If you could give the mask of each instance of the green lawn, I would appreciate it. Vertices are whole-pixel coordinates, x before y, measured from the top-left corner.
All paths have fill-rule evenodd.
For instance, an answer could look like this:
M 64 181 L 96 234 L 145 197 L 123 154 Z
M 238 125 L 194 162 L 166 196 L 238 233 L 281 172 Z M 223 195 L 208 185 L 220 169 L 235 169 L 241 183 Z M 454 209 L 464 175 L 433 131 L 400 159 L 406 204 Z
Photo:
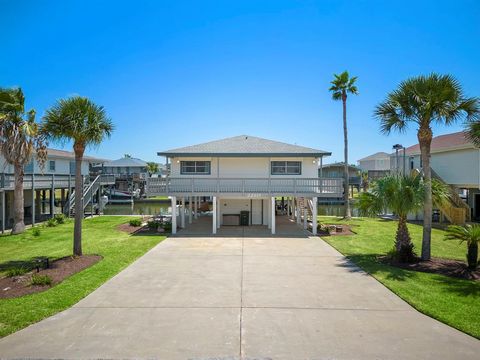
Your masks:
M 166 237 L 157 235 L 143 236 L 133 236 L 115 229 L 118 225 L 129 221 L 132 217 L 106 216 L 85 220 L 83 230 L 83 254 L 98 254 L 103 256 L 102 260 L 93 266 L 66 279 L 59 284 L 46 291 L 13 299 L 0 299 L 0 336 L 4 336 L 70 307 L 127 266 Z M 21 235 L 0 236 L 0 274 L 17 262 L 40 256 L 47 256 L 51 258 L 57 258 L 71 255 L 72 249 L 73 220 L 53 228 L 41 228 L 41 236 L 33 237 L 31 228 Z
M 404 270 L 380 263 L 375 259 L 379 255 L 383 255 L 392 248 L 396 229 L 396 222 L 387 220 L 364 218 L 354 218 L 348 222 L 357 235 L 324 237 L 325 240 L 386 286 L 421 312 L 426 314 L 475 337 L 480 338 L 480 282 L 464 280 L 438 275 Z M 460 245 L 454 241 L 443 241 L 444 231 L 435 229 L 432 233 L 432 256 L 444 258 L 465 260 L 466 244 Z M 420 253 L 422 232 L 422 226 L 409 224 L 409 227 L 417 253 Z M 332 217 L 319 217 L 320 222 L 338 224 L 346 221 Z

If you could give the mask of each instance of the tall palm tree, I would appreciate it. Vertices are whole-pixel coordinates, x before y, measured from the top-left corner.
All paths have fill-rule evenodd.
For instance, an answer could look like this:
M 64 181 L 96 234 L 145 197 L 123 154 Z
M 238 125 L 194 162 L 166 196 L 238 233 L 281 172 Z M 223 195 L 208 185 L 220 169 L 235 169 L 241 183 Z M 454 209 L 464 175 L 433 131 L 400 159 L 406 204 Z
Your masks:
M 82 255 L 82 222 L 84 214 L 82 201 L 83 187 L 81 169 L 84 153 L 87 146 L 92 145 L 99 145 L 105 138 L 110 137 L 114 127 L 111 121 L 108 117 L 104 108 L 95 104 L 87 98 L 78 96 L 59 100 L 47 111 L 43 119 L 42 126 L 42 130 L 48 138 L 58 142 L 72 141 L 75 155 L 75 192 L 76 196 L 75 207 L 74 241 L 73 254 L 78 256 Z
M 420 145 L 423 173 L 426 189 L 424 196 L 422 254 L 422 260 L 429 260 L 431 256 L 432 200 L 432 189 L 430 159 L 430 148 L 433 135 L 432 130 L 432 124 L 439 124 L 450 125 L 456 121 L 465 118 L 468 122 L 478 119 L 480 115 L 480 106 L 477 98 L 467 98 L 464 94 L 460 83 L 452 76 L 432 73 L 426 76 L 413 77 L 402 82 L 397 89 L 387 95 L 386 99 L 376 107 L 374 114 L 380 122 L 382 133 L 389 134 L 394 130 L 400 132 L 405 132 L 410 122 L 417 125 L 417 137 Z
M 392 211 L 398 218 L 398 224 L 395 241 L 395 250 L 398 260 L 402 262 L 410 262 L 414 257 L 413 246 L 407 225 L 407 215 L 422 209 L 425 189 L 424 182 L 419 173 L 410 175 L 396 174 L 388 175 L 375 181 L 368 192 L 364 192 L 359 195 L 357 206 L 362 216 L 376 216 L 388 210 Z M 445 185 L 435 180 L 433 190 L 435 201 L 439 203 L 444 201 L 448 195 L 448 189 Z
M 348 72 L 345 71 L 339 75 L 334 74 L 334 79 L 331 83 L 330 91 L 332 92 L 332 99 L 336 101 L 342 101 L 343 107 L 343 119 L 344 141 L 344 173 L 345 189 L 344 193 L 345 209 L 345 218 L 351 218 L 351 211 L 349 197 L 349 185 L 348 162 L 348 142 L 347 119 L 347 106 L 346 106 L 348 94 L 358 95 L 358 90 L 355 84 L 357 77 L 350 77 Z
M 35 110 L 25 111 L 25 98 L 21 88 L 14 88 L 12 89 L 0 89 L 0 151 L 3 155 L 7 163 L 13 165 L 14 171 L 14 202 L 13 206 L 14 214 L 14 224 L 12 230 L 12 234 L 17 234 L 25 231 L 24 216 L 24 191 L 23 187 L 24 171 L 24 166 L 32 160 L 34 154 L 36 154 L 38 162 L 42 169 L 46 159 L 46 147 L 38 130 L 38 125 L 35 121 Z

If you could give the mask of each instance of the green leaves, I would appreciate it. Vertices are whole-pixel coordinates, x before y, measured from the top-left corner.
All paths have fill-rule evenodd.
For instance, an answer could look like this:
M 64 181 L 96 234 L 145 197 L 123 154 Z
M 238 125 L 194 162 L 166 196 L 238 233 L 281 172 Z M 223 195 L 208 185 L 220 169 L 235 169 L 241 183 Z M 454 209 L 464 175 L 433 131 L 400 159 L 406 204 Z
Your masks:
M 464 226 L 454 225 L 449 226 L 446 231 L 445 240 L 457 240 L 461 243 L 466 241 L 468 245 L 476 243 L 480 243 L 480 225 L 477 224 L 473 225 L 468 224 Z
M 404 132 L 409 122 L 417 123 L 419 127 L 430 127 L 432 122 L 448 125 L 463 118 L 469 121 L 479 120 L 480 114 L 480 104 L 477 98 L 466 98 L 460 84 L 452 75 L 441 75 L 433 73 L 408 79 L 402 82 L 397 89 L 388 94 L 386 99 L 375 108 L 374 115 L 380 122 L 381 131 L 387 134 L 394 130 L 400 132 Z
M 72 139 L 74 143 L 85 146 L 100 144 L 104 139 L 110 136 L 114 129 L 113 123 L 109 119 L 103 106 L 96 105 L 86 97 L 75 96 L 67 99 L 61 99 L 48 110 L 42 121 L 42 132 L 48 138 L 61 143 Z
M 329 89 L 330 92 L 332 92 L 332 100 L 341 100 L 345 97 L 346 98 L 348 93 L 355 94 L 353 95 L 358 95 L 358 89 L 355 84 L 357 77 L 349 77 L 349 72 L 345 71 L 340 74 L 334 74 L 334 80 L 330 82 L 332 85 Z

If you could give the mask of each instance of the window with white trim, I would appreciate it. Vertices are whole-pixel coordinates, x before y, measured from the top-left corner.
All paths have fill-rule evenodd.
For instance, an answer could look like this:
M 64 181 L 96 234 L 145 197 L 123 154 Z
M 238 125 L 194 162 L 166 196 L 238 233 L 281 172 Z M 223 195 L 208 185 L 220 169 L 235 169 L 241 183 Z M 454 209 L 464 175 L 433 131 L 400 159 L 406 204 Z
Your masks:
M 50 160 L 49 163 L 49 171 L 54 172 L 55 172 L 56 166 L 55 160 Z
M 272 161 L 271 164 L 271 175 L 301 175 L 301 161 Z
M 180 174 L 185 175 L 210 175 L 211 173 L 211 162 L 209 161 L 181 161 L 180 164 Z

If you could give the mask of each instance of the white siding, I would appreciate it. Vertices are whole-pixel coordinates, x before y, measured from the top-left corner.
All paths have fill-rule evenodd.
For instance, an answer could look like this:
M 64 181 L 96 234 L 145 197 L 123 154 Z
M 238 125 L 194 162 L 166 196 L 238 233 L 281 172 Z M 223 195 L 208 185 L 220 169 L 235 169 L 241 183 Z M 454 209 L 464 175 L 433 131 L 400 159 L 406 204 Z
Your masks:
M 74 162 L 74 159 L 67 158 L 51 157 L 49 156 L 42 172 L 39 165 L 36 160 L 34 163 L 34 172 L 38 174 L 42 173 L 45 174 L 70 174 L 70 162 Z M 0 172 L 13 173 L 13 166 L 6 163 L 4 157 L 0 155 Z M 88 161 L 82 161 L 82 175 L 88 175 L 89 171 L 89 165 Z M 51 171 L 49 165 L 49 161 L 55 161 L 55 171 Z M 27 172 L 30 173 L 30 171 Z
M 192 175 L 180 175 L 180 161 L 211 161 L 211 175 L 197 175 L 194 177 L 203 178 L 216 178 L 217 176 L 221 178 L 253 178 L 284 177 L 313 178 L 318 177 L 318 163 L 315 158 L 295 158 L 291 157 L 279 158 L 257 157 L 239 158 L 233 157 L 225 158 L 197 157 L 193 158 L 184 157 L 180 158 L 171 158 L 171 169 L 172 167 L 171 177 L 192 177 Z M 270 175 L 270 161 L 302 161 L 302 171 L 301 175 Z
M 476 149 L 465 149 L 463 150 L 459 150 L 432 154 L 431 159 L 431 167 L 448 183 L 454 185 L 462 185 L 467 187 L 471 186 L 478 187 L 480 184 L 480 173 L 479 169 L 480 159 L 480 150 Z

